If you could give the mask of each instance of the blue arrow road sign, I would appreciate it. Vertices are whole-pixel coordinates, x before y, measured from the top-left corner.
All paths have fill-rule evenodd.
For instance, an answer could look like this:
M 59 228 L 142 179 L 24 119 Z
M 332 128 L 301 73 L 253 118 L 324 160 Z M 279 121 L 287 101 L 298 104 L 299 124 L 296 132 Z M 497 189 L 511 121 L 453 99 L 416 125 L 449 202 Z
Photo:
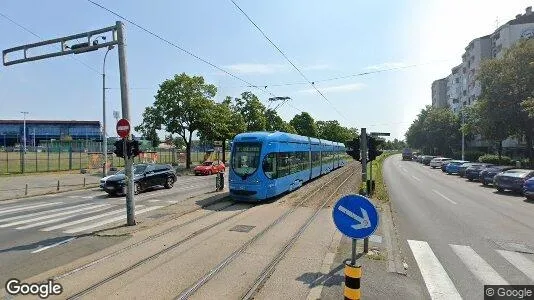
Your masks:
M 378 226 L 379 216 L 375 206 L 366 198 L 360 195 L 348 195 L 341 198 L 335 205 L 333 209 L 333 217 L 336 227 L 345 235 L 354 239 L 362 239 L 368 237 L 374 233 Z

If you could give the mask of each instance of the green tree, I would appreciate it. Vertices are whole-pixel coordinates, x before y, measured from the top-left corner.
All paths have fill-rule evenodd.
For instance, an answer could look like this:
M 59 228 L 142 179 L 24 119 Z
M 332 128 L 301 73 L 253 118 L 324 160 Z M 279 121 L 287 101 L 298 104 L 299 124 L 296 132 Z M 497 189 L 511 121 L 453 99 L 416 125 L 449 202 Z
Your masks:
M 318 134 L 316 125 L 314 119 L 306 112 L 302 112 L 301 114 L 295 115 L 291 121 L 288 123 L 296 130 L 297 134 L 305 136 L 314 137 L 318 137 Z
M 182 138 L 186 147 L 186 168 L 190 168 L 191 164 L 191 139 L 194 132 L 201 128 L 205 127 L 211 120 L 209 113 L 210 109 L 213 105 L 212 99 L 215 95 L 217 90 L 215 86 L 210 84 L 206 84 L 202 76 L 189 76 L 184 73 L 174 76 L 174 78 L 166 80 L 161 84 L 155 98 L 153 109 L 149 114 L 148 118 L 143 120 L 144 125 L 154 122 L 152 127 L 158 130 L 163 129 L 172 135 L 176 134 Z
M 446 155 L 451 155 L 456 150 L 460 144 L 460 124 L 456 115 L 448 108 L 435 108 L 428 106 L 421 111 L 416 120 L 412 124 L 406 134 L 407 143 L 412 147 L 421 149 L 426 153 Z
M 278 131 L 292 133 L 296 133 L 295 129 L 288 123 L 283 120 L 277 113 L 275 110 L 271 109 L 267 109 L 265 114 L 266 118 L 266 130 L 269 131 Z
M 145 110 L 142 115 L 143 120 L 141 124 L 135 127 L 134 129 L 142 134 L 144 138 L 151 141 L 152 147 L 157 147 L 161 142 L 159 137 L 157 131 L 161 126 L 156 125 L 162 123 L 161 120 L 158 120 L 161 116 L 157 113 L 154 107 L 149 106 L 145 108 Z
M 232 97 L 226 97 L 224 101 L 220 103 L 215 103 L 210 109 L 209 115 L 213 116 L 210 123 L 205 123 L 204 126 L 199 129 L 199 135 L 201 139 L 211 141 L 219 140 L 222 141 L 222 161 L 226 164 L 226 141 L 233 139 L 233 137 L 239 133 L 246 131 L 247 125 L 243 117 L 232 103 Z
M 246 125 L 246 131 L 265 131 L 267 122 L 266 117 L 266 107 L 264 106 L 256 95 L 250 92 L 243 92 L 240 97 L 235 99 L 236 104 L 235 106 L 236 110 L 240 113 L 245 121 Z
M 484 62 L 481 66 L 478 79 L 479 79 L 482 87 L 482 91 L 480 99 L 487 101 L 486 108 L 490 114 L 499 120 L 500 124 L 504 124 L 507 120 L 506 129 L 507 133 L 514 136 L 524 136 L 527 143 L 527 154 L 531 163 L 534 162 L 534 153 L 532 149 L 534 138 L 534 118 L 529 113 L 529 109 L 534 93 L 534 65 L 530 63 L 534 61 L 534 40 L 525 40 L 519 42 L 505 52 L 504 56 L 500 59 L 495 59 Z M 484 115 L 479 118 L 485 118 Z
M 331 121 L 317 121 L 316 126 L 319 138 L 337 142 L 345 142 L 352 139 L 356 136 L 353 130 L 345 127 L 341 126 L 337 120 Z

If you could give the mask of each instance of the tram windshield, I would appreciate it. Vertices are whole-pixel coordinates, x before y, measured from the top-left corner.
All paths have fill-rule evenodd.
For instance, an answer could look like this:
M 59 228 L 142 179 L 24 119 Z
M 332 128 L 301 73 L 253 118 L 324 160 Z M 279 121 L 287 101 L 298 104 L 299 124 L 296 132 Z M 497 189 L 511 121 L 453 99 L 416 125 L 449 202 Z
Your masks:
M 245 176 L 249 175 L 253 173 L 257 170 L 259 163 L 260 159 L 261 143 L 236 143 L 234 146 L 234 152 L 232 156 L 232 168 L 237 175 L 241 176 Z

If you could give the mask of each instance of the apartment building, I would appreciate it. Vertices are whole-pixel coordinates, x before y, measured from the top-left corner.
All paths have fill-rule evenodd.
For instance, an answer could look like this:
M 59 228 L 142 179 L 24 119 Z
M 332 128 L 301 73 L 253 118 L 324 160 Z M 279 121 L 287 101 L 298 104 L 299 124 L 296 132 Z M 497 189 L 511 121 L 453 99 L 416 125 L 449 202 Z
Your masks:
M 448 77 L 434 81 L 432 84 L 432 106 L 437 107 L 445 107 L 448 105 L 447 98 L 447 89 Z

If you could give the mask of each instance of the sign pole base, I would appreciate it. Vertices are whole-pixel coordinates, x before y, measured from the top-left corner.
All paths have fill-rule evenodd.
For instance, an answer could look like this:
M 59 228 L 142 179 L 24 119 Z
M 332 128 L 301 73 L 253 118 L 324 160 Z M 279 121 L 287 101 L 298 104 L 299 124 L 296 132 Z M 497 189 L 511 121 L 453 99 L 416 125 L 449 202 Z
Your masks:
M 361 266 L 349 265 L 346 261 L 344 271 L 345 277 L 344 298 L 344 299 L 357 300 L 361 299 L 360 284 L 360 280 L 362 273 Z

